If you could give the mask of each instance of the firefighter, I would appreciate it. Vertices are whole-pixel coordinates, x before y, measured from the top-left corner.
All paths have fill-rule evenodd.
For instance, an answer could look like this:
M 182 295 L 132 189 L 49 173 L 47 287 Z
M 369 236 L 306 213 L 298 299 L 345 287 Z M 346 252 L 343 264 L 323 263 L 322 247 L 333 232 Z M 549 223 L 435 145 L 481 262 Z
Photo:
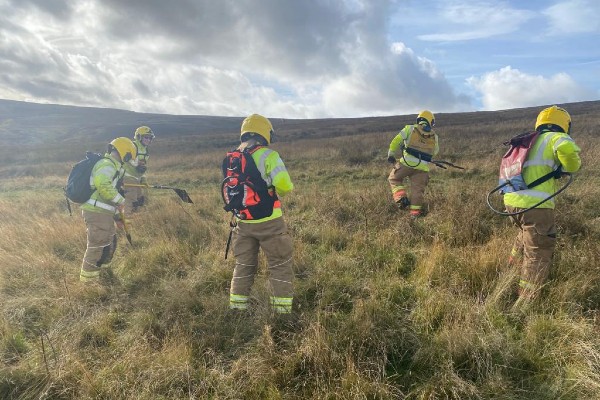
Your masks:
M 424 193 L 429 180 L 429 161 L 439 152 L 438 137 L 433 130 L 435 123 L 434 115 L 426 109 L 418 114 L 415 124 L 407 125 L 394 137 L 390 144 L 388 152 L 388 162 L 395 165 L 388 178 L 394 201 L 400 209 L 409 209 L 412 218 L 417 218 L 424 215 L 423 205 Z M 410 198 L 407 192 L 407 186 L 403 183 L 407 177 L 410 182 Z M 399 153 L 400 159 L 396 160 Z
M 555 212 L 555 203 L 553 198 L 536 207 L 519 215 L 511 216 L 512 221 L 519 229 L 509 260 L 509 264 L 520 264 L 519 297 L 525 299 L 531 299 L 537 294 L 548 277 L 556 241 Z M 526 183 L 531 183 L 554 170 L 570 173 L 576 172 L 581 168 L 580 149 L 570 136 L 571 118 L 567 111 L 555 105 L 540 111 L 535 124 L 535 130 L 540 133 L 527 156 L 527 160 L 523 167 L 522 174 Z M 531 207 L 560 189 L 556 179 L 550 179 L 532 188 L 504 194 L 503 198 L 507 212 L 512 213 Z
M 128 214 L 136 211 L 146 203 L 146 191 L 141 187 L 127 185 L 147 185 L 147 181 L 145 176 L 149 154 L 148 148 L 152 142 L 155 136 L 151 129 L 147 126 L 141 126 L 136 129 L 133 142 L 137 150 L 137 156 L 133 162 L 124 164 L 125 174 L 123 181 L 126 201 L 125 204 L 125 212 Z
M 293 294 L 293 274 L 292 265 L 293 243 L 282 215 L 281 203 L 278 198 L 292 191 L 294 187 L 289 174 L 279 154 L 268 147 L 274 136 L 273 128 L 269 119 L 257 114 L 253 114 L 245 118 L 241 126 L 241 143 L 237 150 L 248 150 L 269 190 L 270 201 L 273 205 L 273 211 L 269 216 L 253 220 L 250 215 L 244 219 L 237 218 L 237 224 L 233 231 L 233 252 L 236 260 L 230 290 L 230 310 L 247 310 L 250 291 L 254 281 L 258 266 L 259 249 L 263 250 L 268 264 L 269 280 L 272 291 L 270 301 L 273 310 L 279 314 L 290 314 L 292 310 Z
M 80 281 L 85 282 L 98 282 L 101 266 L 111 261 L 117 246 L 115 223 L 119 228 L 123 227 L 123 214 L 125 199 L 123 195 L 119 193 L 118 185 L 124 174 L 123 165 L 136 158 L 136 147 L 130 139 L 125 137 L 119 137 L 109 143 L 107 153 L 93 167 L 90 179 L 91 186 L 94 190 L 90 198 L 81 207 L 87 231 L 87 248 L 84 256 L 80 273 Z

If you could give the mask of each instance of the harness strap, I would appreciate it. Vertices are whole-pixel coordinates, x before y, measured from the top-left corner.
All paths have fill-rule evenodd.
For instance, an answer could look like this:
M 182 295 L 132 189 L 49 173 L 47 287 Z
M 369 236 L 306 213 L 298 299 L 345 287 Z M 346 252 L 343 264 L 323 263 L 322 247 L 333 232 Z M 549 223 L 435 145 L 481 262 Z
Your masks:
M 543 183 L 549 180 L 554 177 L 560 176 L 560 169 L 559 169 L 552 171 L 535 180 L 531 183 L 526 186 L 530 189 Z
M 406 152 L 411 155 L 418 158 L 423 161 L 428 162 L 430 162 L 432 158 L 432 155 L 425 153 L 409 147 L 405 148 Z

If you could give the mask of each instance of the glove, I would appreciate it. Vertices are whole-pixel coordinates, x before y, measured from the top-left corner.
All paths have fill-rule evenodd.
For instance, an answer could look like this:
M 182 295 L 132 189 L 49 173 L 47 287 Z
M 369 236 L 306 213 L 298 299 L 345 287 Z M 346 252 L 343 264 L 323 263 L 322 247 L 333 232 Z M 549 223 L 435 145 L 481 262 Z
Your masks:
M 143 174 L 145 173 L 147 169 L 146 165 L 139 164 L 141 165 L 136 166 L 136 171 L 141 174 Z
M 123 184 L 124 184 L 122 177 L 117 183 L 116 186 L 116 188 L 119 194 L 124 197 L 126 192 Z
M 396 158 L 392 155 L 390 155 L 387 159 L 388 162 L 393 164 L 396 163 Z

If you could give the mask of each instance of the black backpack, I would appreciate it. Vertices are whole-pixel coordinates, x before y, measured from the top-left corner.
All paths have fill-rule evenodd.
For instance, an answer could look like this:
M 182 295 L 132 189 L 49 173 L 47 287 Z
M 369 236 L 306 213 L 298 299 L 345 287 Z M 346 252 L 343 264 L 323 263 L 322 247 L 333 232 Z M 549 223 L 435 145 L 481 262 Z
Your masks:
M 64 189 L 66 197 L 73 202 L 81 204 L 86 202 L 90 198 L 94 191 L 90 185 L 90 177 L 93 168 L 98 161 L 104 157 L 100 154 L 91 152 L 86 152 L 86 158 L 80 161 L 73 166 L 67 179 L 67 183 Z
M 255 149 L 242 151 L 236 150 L 228 152 L 223 161 L 222 170 L 224 178 L 222 182 L 221 189 L 222 198 L 225 204 L 224 209 L 232 212 L 237 217 L 244 220 L 261 219 L 272 215 L 275 201 L 277 200 L 276 194 L 270 194 L 266 183 L 262 177 L 251 155 Z

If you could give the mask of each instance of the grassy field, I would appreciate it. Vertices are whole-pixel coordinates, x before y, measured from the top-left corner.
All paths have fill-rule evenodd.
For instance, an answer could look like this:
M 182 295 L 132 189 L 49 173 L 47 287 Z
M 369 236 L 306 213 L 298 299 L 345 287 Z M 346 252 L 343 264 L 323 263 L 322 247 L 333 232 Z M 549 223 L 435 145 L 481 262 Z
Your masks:
M 61 190 L 71 165 L 82 157 L 84 150 L 102 151 L 105 143 L 95 142 L 0 150 L 0 399 L 574 399 L 600 399 L 600 180 L 598 138 L 600 102 L 568 107 L 573 117 L 573 137 L 582 149 L 583 168 L 571 186 L 557 198 L 558 243 L 550 279 L 541 296 L 526 307 L 514 307 L 517 274 L 506 263 L 516 230 L 507 219 L 493 214 L 485 204 L 485 194 L 496 186 L 503 140 L 532 127 L 539 109 L 446 115 L 437 119 L 442 159 L 467 167 L 466 171 L 434 169 L 426 195 L 429 214 L 415 225 L 393 205 L 387 179 L 390 167 L 385 161 L 390 140 L 412 117 L 388 119 L 310 121 L 274 127 L 283 140 L 275 145 L 289 170 L 297 189 L 283 199 L 284 215 L 293 235 L 297 323 L 282 325 L 270 314 L 264 262 L 253 290 L 252 315 L 242 317 L 228 313 L 228 288 L 235 260 L 224 260 L 229 217 L 222 209 L 219 191 L 221 159 L 238 138 L 237 133 L 159 138 L 152 147 L 148 182 L 185 188 L 195 204 L 183 204 L 171 190 L 153 190 L 146 210 L 132 216 L 132 247 L 121 233 L 115 259 L 103 273 L 101 287 L 88 288 L 79 283 L 79 269 L 86 244 L 85 226 L 77 208 L 69 217 Z

